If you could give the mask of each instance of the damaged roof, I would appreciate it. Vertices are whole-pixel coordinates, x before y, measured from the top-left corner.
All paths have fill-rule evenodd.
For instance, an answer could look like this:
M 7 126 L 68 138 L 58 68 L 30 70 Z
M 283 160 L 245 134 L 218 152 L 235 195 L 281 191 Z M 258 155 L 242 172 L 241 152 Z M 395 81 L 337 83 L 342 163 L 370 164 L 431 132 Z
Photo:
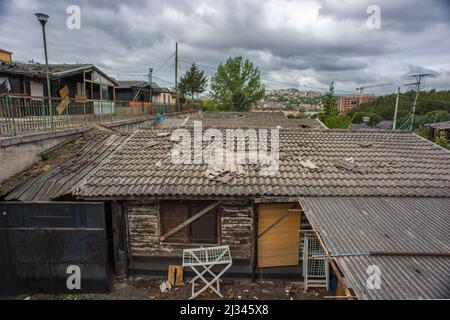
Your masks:
M 437 130 L 449 130 L 450 128 L 450 121 L 445 121 L 443 122 L 431 123 L 423 125 L 426 127 L 430 127 Z
M 97 167 L 99 163 L 111 154 L 128 137 L 118 133 L 99 129 L 92 129 L 68 143 L 53 149 L 43 154 L 43 160 L 37 163 L 25 171 L 2 182 L 0 188 L 0 193 L 5 200 L 30 201 L 49 201 L 71 194 L 77 185 L 93 170 Z
M 330 197 L 312 198 L 308 197 L 300 199 L 300 203 L 308 219 L 314 228 L 320 235 L 329 253 L 335 260 L 344 277 L 347 287 L 352 288 L 360 299 L 450 299 L 450 243 L 449 239 L 450 229 L 450 198 L 382 198 L 368 197 L 363 198 L 347 197 Z M 381 289 L 369 290 L 366 285 L 368 277 L 367 268 L 374 265 L 379 267 L 381 272 Z
M 328 129 L 320 122 L 313 119 L 288 119 L 282 112 L 266 113 L 232 112 L 198 112 L 187 114 L 167 117 L 161 122 L 155 125 L 154 127 L 159 128 L 171 129 L 178 128 L 191 128 L 194 126 L 194 122 L 199 121 L 201 122 L 203 127 L 212 128 L 287 128 Z
M 99 167 L 75 193 L 81 197 L 139 197 L 143 196 L 166 197 L 239 197 L 356 196 L 450 197 L 450 152 L 411 133 L 373 132 L 354 132 L 343 130 L 325 130 L 283 129 L 279 131 L 280 152 L 279 170 L 272 176 L 264 175 L 265 165 L 253 164 L 246 164 L 241 168 L 231 170 L 205 164 L 173 164 L 170 154 L 175 142 L 171 141 L 171 130 L 148 130 L 136 132 L 125 145 Z M 247 147 L 257 142 L 247 140 Z M 188 129 L 192 137 L 194 130 Z
M 40 78 L 45 78 L 46 76 L 45 64 L 35 63 L 8 62 L 4 61 L 0 61 L 0 74 L 3 73 L 19 75 L 32 76 Z M 49 64 L 49 72 L 52 79 L 57 79 L 87 70 L 94 69 L 116 85 L 117 81 L 115 79 L 107 75 L 99 69 L 93 64 Z
M 186 127 L 191 127 L 194 125 L 194 121 L 201 121 L 203 127 L 226 128 L 274 128 L 278 127 L 283 128 L 299 128 L 322 129 L 327 129 L 319 121 L 312 119 L 288 119 L 283 112 L 263 113 L 253 112 L 204 112 L 190 117 L 189 121 L 187 122 Z

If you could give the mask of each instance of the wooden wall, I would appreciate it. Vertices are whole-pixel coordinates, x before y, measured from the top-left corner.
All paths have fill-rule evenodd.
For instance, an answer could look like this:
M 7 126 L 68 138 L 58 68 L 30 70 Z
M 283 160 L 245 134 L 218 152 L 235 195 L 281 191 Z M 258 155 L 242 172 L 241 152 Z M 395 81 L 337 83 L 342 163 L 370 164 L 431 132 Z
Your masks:
M 220 204 L 220 213 L 221 245 L 229 245 L 232 252 L 235 257 L 250 259 L 252 255 L 254 234 L 254 210 L 251 202 L 243 201 L 227 201 Z
M 138 202 L 135 201 L 127 203 L 128 236 L 128 244 L 131 255 L 149 255 L 162 254 L 165 252 L 160 248 L 159 241 L 160 234 L 159 229 L 159 206 L 158 202 Z
M 200 246 L 193 244 L 176 244 L 160 243 L 159 238 L 161 236 L 160 231 L 159 202 L 128 201 L 127 206 L 128 237 L 129 249 L 129 253 L 133 256 L 159 256 L 163 257 L 174 256 L 181 257 L 183 248 L 196 247 Z M 237 258 L 250 259 L 252 254 L 254 230 L 253 223 L 254 216 L 253 209 L 251 202 L 245 201 L 241 202 L 225 201 L 220 203 L 219 208 L 218 238 L 220 245 L 229 245 L 232 252 L 233 258 Z

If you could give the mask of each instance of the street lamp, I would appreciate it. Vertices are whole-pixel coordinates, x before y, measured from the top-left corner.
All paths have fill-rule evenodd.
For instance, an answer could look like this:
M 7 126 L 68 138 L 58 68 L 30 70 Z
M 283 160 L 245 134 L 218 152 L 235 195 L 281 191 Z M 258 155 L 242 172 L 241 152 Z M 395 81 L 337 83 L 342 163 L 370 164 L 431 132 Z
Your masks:
M 149 68 L 148 79 L 149 79 L 150 93 L 150 101 L 152 107 L 153 98 L 152 100 L 152 78 L 153 68 Z
M 53 129 L 54 127 L 54 121 L 52 104 L 51 97 L 51 87 L 49 74 L 48 61 L 47 48 L 46 39 L 45 26 L 49 18 L 49 16 L 43 13 L 36 13 L 35 15 L 40 23 L 42 27 L 43 38 L 45 57 L 45 67 L 47 83 L 48 102 L 49 108 L 49 112 L 51 119 L 51 125 Z

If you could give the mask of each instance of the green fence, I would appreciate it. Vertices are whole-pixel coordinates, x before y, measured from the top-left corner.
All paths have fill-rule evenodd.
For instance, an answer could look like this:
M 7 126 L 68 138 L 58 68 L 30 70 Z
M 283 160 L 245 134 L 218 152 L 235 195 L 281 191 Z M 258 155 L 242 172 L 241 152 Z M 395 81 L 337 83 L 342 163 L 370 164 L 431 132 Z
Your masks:
M 145 102 L 111 101 L 66 99 L 35 97 L 15 95 L 0 95 L 0 136 L 12 136 L 26 133 L 39 132 L 74 127 L 85 126 L 94 123 L 103 123 L 121 120 L 145 118 L 158 113 L 164 114 L 168 113 L 177 112 L 176 105 L 160 104 L 152 104 Z

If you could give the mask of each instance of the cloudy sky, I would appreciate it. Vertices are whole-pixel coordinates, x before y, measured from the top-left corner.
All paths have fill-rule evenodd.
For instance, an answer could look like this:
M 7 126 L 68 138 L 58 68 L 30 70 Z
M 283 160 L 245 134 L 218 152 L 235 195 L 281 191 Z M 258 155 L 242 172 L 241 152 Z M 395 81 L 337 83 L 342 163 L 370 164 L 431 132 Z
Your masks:
M 430 72 L 436 76 L 426 80 L 426 88 L 450 89 L 450 0 L 298 0 L 165 0 L 137 0 L 129 1 L 87 0 L 0 0 L 0 47 L 13 52 L 15 61 L 43 61 L 41 29 L 33 14 L 38 11 L 51 15 L 46 29 L 50 63 L 94 63 L 109 74 L 119 79 L 144 79 L 149 67 L 153 67 L 160 84 L 169 86 L 173 83 L 175 42 L 179 42 L 180 72 L 184 72 L 189 63 L 195 61 L 209 74 L 213 74 L 216 66 L 230 56 L 242 56 L 251 60 L 260 68 L 267 88 L 308 87 L 324 88 L 332 80 L 343 94 L 361 85 L 390 82 L 396 85 L 368 91 L 376 94 L 393 92 L 396 86 L 411 82 L 407 75 L 419 72 Z M 66 27 L 67 9 L 71 5 L 78 5 L 81 10 L 81 28 L 72 30 Z M 381 15 L 381 26 L 379 30 L 368 27 L 367 21 L 374 22 L 367 10 L 370 5 L 378 5 Z

